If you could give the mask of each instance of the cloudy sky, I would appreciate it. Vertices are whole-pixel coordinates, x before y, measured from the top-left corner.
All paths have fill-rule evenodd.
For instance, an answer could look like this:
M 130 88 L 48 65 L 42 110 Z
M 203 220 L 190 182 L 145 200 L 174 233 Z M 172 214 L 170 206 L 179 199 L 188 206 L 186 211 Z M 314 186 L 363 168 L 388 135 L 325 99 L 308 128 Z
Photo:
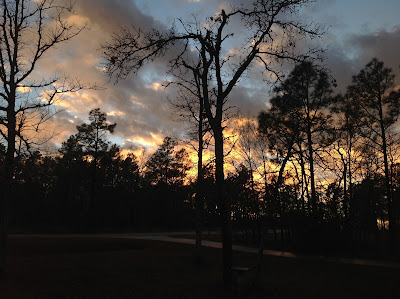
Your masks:
M 163 89 L 162 84 L 166 79 L 167 66 L 161 61 L 147 66 L 137 75 L 132 75 L 116 84 L 109 82 L 102 69 L 102 54 L 100 48 L 120 26 L 130 25 L 139 26 L 145 29 L 170 27 L 177 18 L 192 20 L 194 14 L 200 20 L 213 15 L 233 3 L 238 4 L 239 0 L 226 1 L 222 0 L 78 0 L 76 4 L 76 16 L 72 19 L 78 24 L 88 24 L 89 29 L 84 31 L 74 39 L 50 52 L 37 67 L 42 75 L 60 73 L 76 77 L 83 81 L 105 85 L 105 90 L 83 90 L 64 98 L 56 107 L 64 110 L 53 118 L 48 124 L 49 128 L 56 128 L 58 135 L 48 144 L 58 146 L 72 134 L 76 134 L 76 126 L 87 121 L 88 111 L 98 107 L 108 115 L 108 120 L 118 123 L 112 141 L 127 149 L 154 148 L 161 143 L 166 134 L 180 134 L 185 125 L 176 120 L 167 99 L 173 99 L 176 94 L 173 88 Z M 323 24 L 329 30 L 317 43 L 326 48 L 326 64 L 339 84 L 338 89 L 343 91 L 352 78 L 371 58 L 376 57 L 382 60 L 399 76 L 400 22 L 398 15 L 400 8 L 400 0 L 320 0 L 301 11 L 300 18 L 305 21 Z M 251 118 L 256 117 L 259 111 L 265 108 L 271 95 L 268 83 L 262 84 L 257 74 L 249 73 L 248 84 L 238 85 L 229 99 L 240 111 L 243 116 Z

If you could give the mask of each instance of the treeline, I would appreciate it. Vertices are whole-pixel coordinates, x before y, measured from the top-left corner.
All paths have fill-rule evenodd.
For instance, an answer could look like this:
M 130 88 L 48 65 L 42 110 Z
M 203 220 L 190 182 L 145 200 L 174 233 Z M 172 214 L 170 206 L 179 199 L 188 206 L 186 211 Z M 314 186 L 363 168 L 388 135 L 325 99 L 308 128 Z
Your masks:
M 395 247 L 398 240 L 400 208 L 400 167 L 398 163 L 399 147 L 397 120 L 400 113 L 399 91 L 394 89 L 394 74 L 377 59 L 373 59 L 353 80 L 343 95 L 334 93 L 335 82 L 328 72 L 310 62 L 299 63 L 286 79 L 274 89 L 276 94 L 271 100 L 267 110 L 260 112 L 257 122 L 239 121 L 235 126 L 237 141 L 227 157 L 225 163 L 231 163 L 235 170 L 227 174 L 224 183 L 224 196 L 230 198 L 233 228 L 240 240 L 255 241 L 262 235 L 276 246 L 287 249 L 348 250 L 352 248 L 372 248 L 376 252 L 386 252 Z M 56 157 L 44 156 L 38 151 L 28 155 L 19 154 L 16 158 L 15 185 L 15 199 L 9 202 L 10 226 L 22 230 L 31 229 L 41 231 L 90 231 L 110 229 L 165 229 L 194 228 L 196 223 L 203 228 L 215 228 L 221 226 L 220 203 L 216 200 L 215 163 L 212 158 L 203 168 L 200 185 L 195 178 L 189 179 L 188 172 L 193 170 L 188 151 L 178 145 L 176 140 L 167 136 L 157 150 L 145 161 L 141 161 L 133 154 L 122 155 L 122 149 L 106 140 L 107 134 L 112 133 L 117 125 L 107 122 L 106 115 L 97 108 L 89 112 L 89 123 L 77 126 L 77 133 L 69 137 L 62 145 Z M 5 162 L 5 148 L 0 148 L 1 163 Z
M 176 151 L 176 141 L 170 138 L 165 138 L 163 143 L 142 167 L 134 154 L 122 155 L 120 147 L 107 141 L 106 134 L 112 133 L 116 125 L 107 123 L 106 114 L 95 108 L 89 114 L 90 123 L 77 126 L 78 133 L 69 137 L 62 145 L 57 156 L 43 156 L 39 151 L 26 155 L 20 155 L 16 158 L 15 185 L 15 198 L 10 202 L 9 213 L 9 224 L 14 230 L 59 231 L 92 231 L 108 229 L 149 228 L 157 229 L 191 227 L 193 210 L 190 201 L 192 190 L 191 184 L 184 184 L 188 169 L 188 154 L 184 149 Z M 0 153 L 4 164 L 5 151 L 3 147 Z
M 257 200 L 262 202 L 263 216 L 270 227 L 279 227 L 282 234 L 278 238 L 288 246 L 321 248 L 334 250 L 355 247 L 376 251 L 393 251 L 398 246 L 400 222 L 399 153 L 398 117 L 400 113 L 400 91 L 395 88 L 393 72 L 377 59 L 372 59 L 354 78 L 344 94 L 334 93 L 335 81 L 326 70 L 306 61 L 297 65 L 286 79 L 275 88 L 276 95 L 270 101 L 268 109 L 259 113 L 257 125 L 247 121 L 238 128 L 239 140 L 236 148 L 243 160 L 244 166 L 251 174 L 251 187 L 256 181 L 259 192 Z

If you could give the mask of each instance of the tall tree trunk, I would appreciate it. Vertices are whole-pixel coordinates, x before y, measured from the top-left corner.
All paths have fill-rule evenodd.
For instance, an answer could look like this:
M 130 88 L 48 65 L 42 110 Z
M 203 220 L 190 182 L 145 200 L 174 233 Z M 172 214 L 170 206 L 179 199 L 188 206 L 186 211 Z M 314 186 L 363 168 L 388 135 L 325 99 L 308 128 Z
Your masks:
M 385 132 L 384 128 L 383 123 L 381 123 L 382 133 L 382 145 L 384 160 L 385 185 L 386 192 L 386 196 L 388 213 L 389 227 L 389 231 L 392 230 L 394 222 L 393 223 L 392 206 L 392 195 L 390 183 L 389 167 L 388 163 L 387 150 L 387 146 Z
M 219 203 L 220 207 L 221 222 L 222 234 L 222 247 L 223 269 L 223 279 L 224 285 L 226 289 L 231 289 L 232 285 L 232 237 L 231 214 L 230 198 L 225 196 L 224 195 L 223 184 L 224 186 L 224 168 L 223 137 L 222 128 L 220 124 L 219 127 L 214 128 L 215 148 L 216 170 L 216 177 L 217 199 Z
M 198 263 L 202 263 L 202 233 L 201 229 L 202 221 L 202 216 L 203 194 L 203 134 L 203 100 L 200 98 L 198 133 L 198 163 L 197 168 L 198 166 L 197 177 L 197 187 L 195 207 L 196 219 L 196 259 Z
M 350 138 L 348 156 L 347 166 L 348 164 L 348 169 L 347 173 L 349 182 L 349 192 L 348 196 L 349 204 L 349 213 L 350 225 L 352 225 L 351 221 L 355 219 L 354 210 L 353 192 L 352 173 L 352 166 L 351 155 L 352 145 L 352 141 Z
M 16 123 L 16 117 L 14 109 L 15 105 L 16 86 L 11 86 L 10 90 L 10 94 L 7 112 L 7 118 L 8 122 L 7 127 L 7 148 L 5 164 L 5 187 L 2 193 L 0 200 L 0 273 L 4 272 L 5 268 L 6 256 L 6 248 L 8 236 L 7 224 L 8 220 L 8 203 L 12 200 L 14 193 L 14 187 L 13 189 L 14 181 L 14 166 L 15 160 L 14 156 L 15 152 Z
M 392 254 L 395 254 L 396 240 L 396 235 L 395 228 L 396 228 L 393 217 L 392 204 L 392 193 L 390 181 L 391 181 L 389 171 L 388 157 L 387 150 L 386 131 L 384 125 L 383 115 L 382 100 L 383 99 L 379 98 L 379 109 L 380 123 L 382 138 L 382 148 L 384 160 L 385 185 L 386 192 L 386 196 L 388 215 L 388 225 L 390 241 L 390 249 Z
M 3 191 L 1 195 L 0 202 L 0 207 L 1 211 L 0 220 L 0 273 L 4 272 L 5 269 L 6 255 L 7 233 L 7 224 L 6 215 L 7 217 L 6 208 L 6 201 L 9 197 L 10 192 L 9 188 L 11 187 L 7 186 Z
M 295 140 L 295 136 L 293 136 L 292 140 L 291 138 L 290 146 L 287 153 L 282 162 L 281 166 L 279 170 L 277 181 L 274 187 L 274 198 L 278 203 L 278 210 L 280 217 L 281 241 L 282 243 L 282 248 L 284 248 L 283 228 L 283 213 L 282 202 L 280 196 L 279 188 L 283 182 L 283 176 L 286 165 L 290 158 L 292 153 L 293 145 Z
M 343 159 L 344 164 L 343 175 L 343 184 L 344 193 L 343 204 L 343 208 L 345 216 L 345 219 L 348 220 L 348 208 L 349 204 L 347 190 L 347 164 L 346 164 Z
M 305 168 L 305 164 L 303 155 L 303 151 L 300 143 L 298 144 L 299 148 L 300 164 L 301 167 L 302 177 L 303 182 L 305 182 L 305 191 L 307 198 L 307 203 L 308 213 L 310 216 L 311 210 L 311 200 L 309 194 L 309 186 L 308 181 L 306 175 Z
M 380 96 L 378 100 L 379 110 L 379 118 L 381 132 L 382 142 L 382 150 L 384 161 L 385 184 L 385 187 L 388 213 L 389 229 L 389 231 L 391 231 L 394 223 L 393 224 L 392 205 L 392 195 L 390 181 L 389 168 L 387 150 L 386 131 L 384 125 L 383 113 L 382 100 Z
M 300 203 L 298 204 L 297 204 L 299 211 L 300 209 L 301 206 L 302 214 L 305 215 L 305 210 L 304 191 L 304 186 L 303 175 L 300 179 L 300 176 L 297 168 L 293 161 L 292 162 L 298 182 L 298 185 L 300 185 L 301 192 L 300 195 L 300 199 L 299 199 Z M 298 188 L 300 187 L 295 187 L 296 197 L 297 198 L 299 198 L 298 195 Z M 294 184 L 296 183 L 294 182 L 293 182 Z
M 310 124 L 308 122 L 307 131 L 308 150 L 309 152 L 309 161 L 311 185 L 311 203 L 313 211 L 313 214 L 316 215 L 318 211 L 317 208 L 317 199 L 315 185 L 314 161 L 313 157 L 312 136 Z

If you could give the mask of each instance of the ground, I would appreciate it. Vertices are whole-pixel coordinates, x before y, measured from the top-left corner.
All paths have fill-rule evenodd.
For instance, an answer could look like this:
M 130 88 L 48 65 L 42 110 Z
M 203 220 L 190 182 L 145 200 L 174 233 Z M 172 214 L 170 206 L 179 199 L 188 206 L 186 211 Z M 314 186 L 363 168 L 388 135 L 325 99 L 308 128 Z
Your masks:
M 204 247 L 204 261 L 202 265 L 196 265 L 194 257 L 194 247 L 189 245 L 147 240 L 105 238 L 65 237 L 40 237 L 16 236 L 9 239 L 8 249 L 7 270 L 0 277 L 0 298 L 41 297 L 60 297 L 69 298 L 73 297 L 90 298 L 108 297 L 155 298 L 229 298 L 235 297 L 262 298 L 400 298 L 399 269 L 342 264 L 333 262 L 265 256 L 261 269 L 261 275 L 255 287 L 239 294 L 225 293 L 222 288 L 221 274 L 221 250 Z M 256 255 L 235 252 L 234 264 L 238 266 L 250 266 L 255 264 Z

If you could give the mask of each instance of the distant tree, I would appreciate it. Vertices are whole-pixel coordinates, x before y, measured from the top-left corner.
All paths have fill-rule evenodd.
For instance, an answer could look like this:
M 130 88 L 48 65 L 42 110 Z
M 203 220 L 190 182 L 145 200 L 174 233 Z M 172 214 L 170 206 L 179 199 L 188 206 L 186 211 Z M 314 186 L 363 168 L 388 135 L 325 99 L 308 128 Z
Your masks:
M 91 156 L 93 160 L 93 164 L 97 167 L 98 161 L 100 155 L 108 150 L 111 144 L 106 140 L 106 134 L 114 132 L 116 124 L 111 124 L 107 122 L 107 114 L 100 111 L 100 107 L 89 111 L 89 124 L 84 124 L 76 126 L 78 132 L 75 136 L 76 139 L 82 147 L 83 152 L 87 155 Z
M 75 135 L 71 135 L 68 139 L 67 141 L 63 142 L 60 149 L 59 148 L 59 153 L 61 154 L 63 159 L 71 163 L 76 162 L 82 160 L 84 155 L 83 151 L 83 147 L 81 143 L 80 143 Z
M 133 153 L 129 153 L 124 159 L 120 160 L 119 165 L 119 169 L 117 181 L 117 185 L 120 189 L 124 189 L 130 192 L 134 192 L 138 190 L 140 186 L 140 181 L 141 179 L 140 174 L 140 170 L 137 157 Z
M 348 93 L 343 96 L 339 96 L 338 99 L 331 110 L 335 115 L 336 140 L 334 144 L 335 150 L 340 157 L 339 161 L 334 162 L 338 164 L 341 171 L 341 180 L 343 180 L 343 209 L 344 215 L 347 219 L 351 218 L 350 212 L 353 201 L 353 186 L 356 173 L 362 166 L 361 159 L 362 155 L 367 153 L 367 145 L 363 143 L 363 140 L 360 134 L 360 126 L 361 112 L 357 103 Z
M 41 179 L 39 174 L 40 170 L 40 166 L 42 158 L 42 154 L 38 151 L 34 151 L 31 155 L 20 155 L 16 157 L 15 180 L 24 183 L 32 183 L 37 180 Z
M 83 86 L 78 81 L 57 77 L 51 77 L 47 79 L 39 77 L 35 74 L 38 64 L 50 50 L 55 48 L 79 34 L 86 26 L 78 27 L 71 23 L 69 17 L 73 12 L 73 3 L 68 1 L 58 1 L 40 0 L 36 1 L 22 0 L 9 1 L 3 0 L 0 4 L 0 79 L 1 83 L 0 92 L 0 133 L 7 147 L 6 163 L 4 169 L 7 186 L 0 199 L 0 272 L 4 270 L 6 241 L 7 237 L 6 228 L 6 201 L 13 197 L 12 184 L 14 175 L 16 144 L 17 139 L 30 150 L 32 143 L 32 138 L 41 126 L 52 114 L 47 108 L 57 100 L 62 93 L 80 90 Z
M 378 219 L 385 219 L 387 216 L 387 210 L 384 205 L 385 199 L 385 180 L 383 176 L 379 174 L 375 174 L 374 176 L 365 178 L 359 183 L 354 185 L 354 202 L 353 207 L 354 211 L 352 213 L 354 218 L 353 221 L 357 230 L 362 232 L 373 231 L 377 230 Z
M 175 185 L 181 186 L 184 184 L 186 177 L 187 173 L 190 169 L 189 160 L 189 155 L 186 150 L 187 149 L 181 148 L 183 149 L 178 150 L 175 154 L 174 160 L 171 166 L 171 177 L 170 182 Z
M 80 159 L 79 155 L 83 155 L 91 165 L 90 202 L 89 210 L 93 210 L 97 185 L 97 176 L 99 165 L 99 159 L 109 151 L 110 147 L 110 143 L 106 138 L 108 133 L 113 133 L 116 126 L 116 124 L 111 124 L 107 121 L 107 117 L 106 113 L 101 112 L 100 107 L 89 111 L 89 124 L 84 124 L 76 126 L 78 133 L 72 136 L 70 136 L 68 140 L 62 144 L 60 151 L 63 155 L 64 159 L 68 158 L 75 161 Z
M 230 173 L 227 178 L 227 193 L 232 199 L 232 212 L 233 218 L 242 228 L 254 230 L 260 215 L 259 211 L 260 207 L 258 199 L 258 193 L 254 188 L 254 182 L 252 176 L 252 171 L 243 164 L 240 164 L 237 168 L 235 173 Z
M 315 178 L 315 155 L 317 148 L 327 142 L 328 138 L 326 133 L 329 127 L 331 116 L 326 113 L 326 109 L 334 102 L 333 91 L 334 82 L 325 70 L 319 68 L 310 61 L 304 61 L 296 66 L 285 81 L 280 85 L 276 87 L 275 91 L 281 95 L 275 100 L 285 102 L 283 106 L 287 113 L 294 116 L 290 121 L 282 124 L 287 128 L 290 128 L 289 147 L 293 141 L 293 129 L 303 133 L 307 150 L 307 159 L 309 168 L 311 195 L 311 205 L 315 214 L 317 211 L 317 196 Z
M 170 137 L 165 137 L 162 144 L 150 158 L 146 163 L 145 168 L 145 176 L 151 183 L 156 184 L 161 182 L 167 185 L 182 185 L 186 176 L 186 173 L 189 169 L 188 160 L 188 155 L 185 149 L 183 149 L 176 151 L 177 142 Z
M 400 113 L 400 92 L 393 90 L 395 77 L 391 69 L 384 66 L 384 63 L 375 58 L 373 58 L 358 75 L 354 76 L 352 83 L 348 88 L 347 93 L 356 103 L 360 110 L 361 133 L 363 137 L 367 138 L 371 144 L 377 146 L 383 157 L 384 172 L 386 195 L 386 202 L 388 211 L 389 229 L 393 223 L 392 206 L 392 194 L 390 168 L 388 157 L 389 150 L 388 147 L 388 134 L 389 130 L 396 122 Z
M 275 176 L 274 187 L 274 200 L 278 200 L 278 191 L 283 182 L 284 172 L 289 161 L 293 154 L 296 141 L 302 137 L 300 134 L 300 121 L 297 106 L 292 103 L 293 99 L 284 95 L 279 95 L 279 94 L 270 100 L 270 106 L 268 110 L 260 112 L 258 119 L 258 128 L 261 134 L 267 141 L 268 150 L 271 156 L 275 158 L 270 160 L 278 165 L 278 176 Z
M 122 162 L 121 151 L 120 147 L 115 144 L 113 144 L 105 151 L 101 155 L 98 160 L 98 185 L 102 187 L 107 187 L 112 189 L 116 188 L 119 179 L 120 167 L 120 163 Z
M 341 186 L 336 183 L 338 182 L 334 182 L 330 184 L 329 184 L 326 190 L 324 203 L 325 211 L 324 216 L 325 214 L 326 219 L 339 223 L 339 219 L 343 218 L 341 214 L 344 209 L 342 209 L 340 204 L 340 200 L 343 196 L 344 190 Z
M 71 192 L 75 192 L 72 190 L 79 190 L 81 185 L 90 184 L 88 174 L 88 164 L 84 157 L 85 155 L 82 144 L 78 140 L 76 135 L 71 135 L 67 140 L 63 142 L 59 151 L 61 155 L 58 159 L 58 172 L 57 174 L 60 179 L 60 184 L 64 185 L 66 189 L 65 196 L 68 197 Z
M 257 160 L 256 150 L 257 142 L 257 131 L 256 124 L 248 120 L 244 120 L 244 122 L 239 124 L 235 129 L 238 136 L 238 140 L 234 147 L 235 152 L 239 154 L 243 161 L 244 165 L 249 170 L 251 185 L 252 190 L 255 191 L 255 186 L 254 173 L 258 168 L 259 163 Z

